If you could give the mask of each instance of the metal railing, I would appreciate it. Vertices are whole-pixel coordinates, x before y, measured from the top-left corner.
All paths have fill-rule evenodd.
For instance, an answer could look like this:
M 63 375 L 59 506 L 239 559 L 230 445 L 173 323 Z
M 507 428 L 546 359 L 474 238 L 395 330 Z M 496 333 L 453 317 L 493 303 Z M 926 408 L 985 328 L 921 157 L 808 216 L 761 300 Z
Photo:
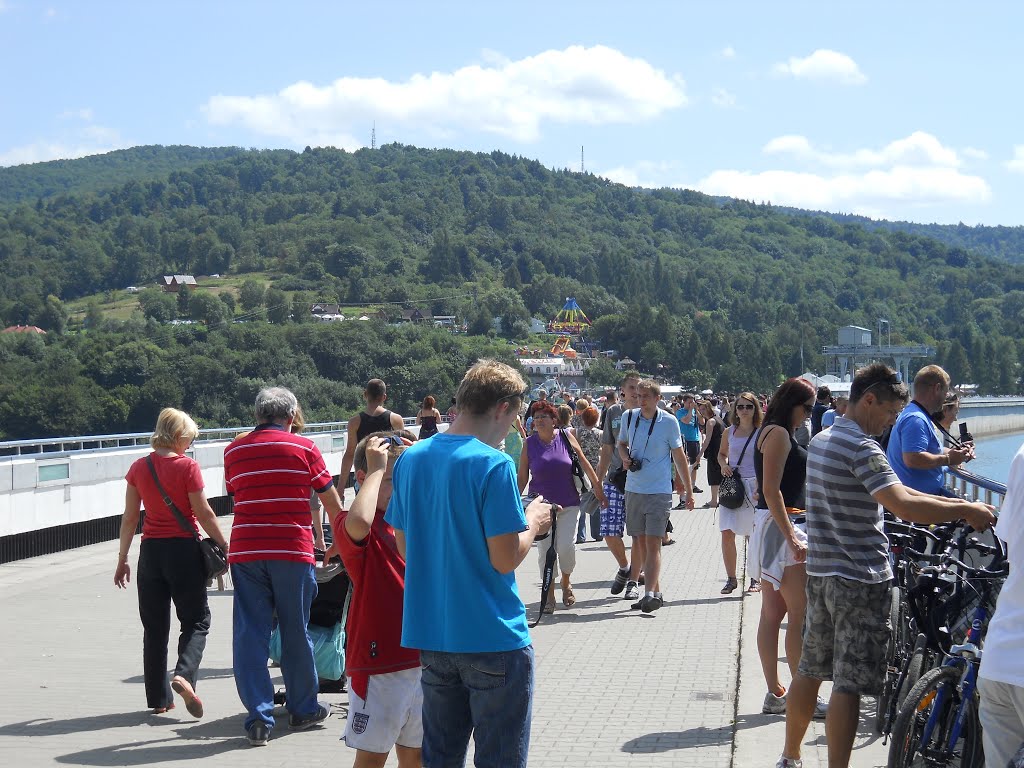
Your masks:
M 45 438 L 28 440 L 0 441 L 0 460 L 4 457 L 42 455 L 57 457 L 87 451 L 113 451 L 128 448 L 149 446 L 151 432 Z M 252 426 L 201 429 L 196 442 L 225 442 L 252 430 Z M 347 430 L 347 421 L 306 424 L 302 433 L 307 435 L 331 433 L 344 434 Z M 411 427 L 416 425 L 415 417 L 403 418 L 405 426 Z M 448 420 L 442 416 L 442 421 Z
M 997 508 L 1001 506 L 1008 487 L 1004 484 L 959 468 L 950 468 L 946 476 L 946 487 L 958 496 L 973 501 L 982 501 Z

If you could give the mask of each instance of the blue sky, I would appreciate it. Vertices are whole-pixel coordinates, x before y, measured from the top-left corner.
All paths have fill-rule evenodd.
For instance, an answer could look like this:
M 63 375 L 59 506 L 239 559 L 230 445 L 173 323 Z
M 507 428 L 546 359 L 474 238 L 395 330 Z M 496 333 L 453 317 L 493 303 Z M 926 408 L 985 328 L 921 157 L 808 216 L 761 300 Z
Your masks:
M 925 222 L 1024 225 L 1024 110 L 1020 103 L 1022 5 L 1016 3 L 826 2 L 634 3 L 572 2 L 217 2 L 0 0 L 0 166 L 79 156 L 142 144 L 234 145 L 248 147 L 365 146 L 375 120 L 378 141 L 521 154 L 553 167 L 579 168 L 582 145 L 587 170 L 630 185 L 683 187 L 786 205 Z

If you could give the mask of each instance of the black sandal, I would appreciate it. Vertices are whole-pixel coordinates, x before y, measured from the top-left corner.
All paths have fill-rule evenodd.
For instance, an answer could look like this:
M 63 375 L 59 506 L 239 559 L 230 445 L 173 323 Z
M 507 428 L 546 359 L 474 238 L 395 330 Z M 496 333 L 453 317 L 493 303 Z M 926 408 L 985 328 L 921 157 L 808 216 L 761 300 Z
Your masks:
M 728 577 L 726 582 L 720 593 L 724 595 L 730 594 L 738 588 L 738 580 L 734 577 Z

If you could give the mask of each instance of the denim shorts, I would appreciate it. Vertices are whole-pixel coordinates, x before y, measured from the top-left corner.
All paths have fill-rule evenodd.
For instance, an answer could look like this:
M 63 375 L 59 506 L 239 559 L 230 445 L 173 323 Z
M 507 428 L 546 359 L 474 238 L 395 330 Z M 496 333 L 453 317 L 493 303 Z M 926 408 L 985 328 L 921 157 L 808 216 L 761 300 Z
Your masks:
M 803 633 L 803 648 L 798 670 L 804 676 L 820 680 L 834 681 L 834 691 L 859 695 L 875 695 L 881 690 L 886 664 L 886 652 L 890 631 L 889 615 L 891 582 L 887 581 L 871 584 L 833 576 L 807 576 L 807 601 Z

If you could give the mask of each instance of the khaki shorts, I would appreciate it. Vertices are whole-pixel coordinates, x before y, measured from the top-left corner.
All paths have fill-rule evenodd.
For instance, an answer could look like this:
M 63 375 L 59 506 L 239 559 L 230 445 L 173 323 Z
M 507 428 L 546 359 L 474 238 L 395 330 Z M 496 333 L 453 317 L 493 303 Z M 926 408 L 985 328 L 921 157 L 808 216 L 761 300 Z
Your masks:
M 663 537 L 667 530 L 672 503 L 672 494 L 641 494 L 627 491 L 625 495 L 626 531 L 631 537 L 643 535 Z
M 833 691 L 869 696 L 880 692 L 885 673 L 886 653 L 890 630 L 890 581 L 872 584 L 831 576 L 820 577 L 807 575 L 807 602 L 803 634 L 803 648 L 798 670 L 804 676 L 820 680 L 834 681 Z
M 348 719 L 343 739 L 349 747 L 367 752 L 388 753 L 396 745 L 417 749 L 421 748 L 423 735 L 422 708 L 421 667 L 416 667 L 408 670 L 369 676 L 366 701 L 350 690 L 350 702 Z

